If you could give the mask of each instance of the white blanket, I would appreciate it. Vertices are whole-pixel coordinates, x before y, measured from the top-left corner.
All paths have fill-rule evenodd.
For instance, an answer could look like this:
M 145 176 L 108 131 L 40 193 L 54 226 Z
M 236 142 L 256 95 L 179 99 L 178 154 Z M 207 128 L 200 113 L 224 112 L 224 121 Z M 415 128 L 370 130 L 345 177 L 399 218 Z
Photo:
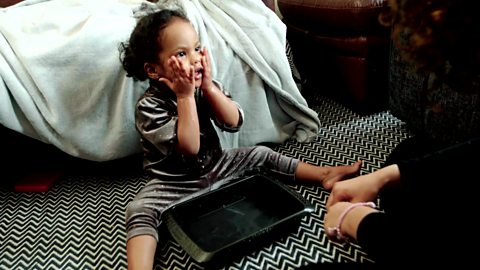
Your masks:
M 77 157 L 98 161 L 112 160 L 140 152 L 139 138 L 134 126 L 134 104 L 147 86 L 145 82 L 136 82 L 126 77 L 120 62 L 118 49 L 120 42 L 126 41 L 136 22 L 136 18 L 145 7 L 159 8 L 154 4 L 139 0 L 26 0 L 17 5 L 0 10 L 0 123 L 6 127 L 55 146 L 67 153 Z M 229 134 L 219 132 L 224 147 L 246 146 L 261 143 L 280 143 L 293 136 L 300 141 L 309 141 L 316 136 L 320 123 L 315 112 L 308 107 L 293 80 L 285 51 L 285 25 L 260 0 L 181 0 L 180 2 L 199 32 L 202 43 L 210 49 L 215 76 L 242 106 L 246 116 L 244 126 L 239 133 Z

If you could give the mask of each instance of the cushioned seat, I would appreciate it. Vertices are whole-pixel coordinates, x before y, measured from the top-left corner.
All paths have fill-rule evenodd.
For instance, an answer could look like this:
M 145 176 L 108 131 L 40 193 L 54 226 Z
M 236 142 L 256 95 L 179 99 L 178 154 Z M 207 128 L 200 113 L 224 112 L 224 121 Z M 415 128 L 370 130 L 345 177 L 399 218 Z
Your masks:
M 359 111 L 373 111 L 386 108 L 388 104 L 388 57 L 389 51 L 390 29 L 381 25 L 378 20 L 380 12 L 388 8 L 386 0 L 278 0 L 277 4 L 282 17 L 287 26 L 287 35 L 293 51 L 298 69 L 306 81 L 303 94 L 308 95 L 314 95 L 320 92 L 323 95 L 331 96 Z

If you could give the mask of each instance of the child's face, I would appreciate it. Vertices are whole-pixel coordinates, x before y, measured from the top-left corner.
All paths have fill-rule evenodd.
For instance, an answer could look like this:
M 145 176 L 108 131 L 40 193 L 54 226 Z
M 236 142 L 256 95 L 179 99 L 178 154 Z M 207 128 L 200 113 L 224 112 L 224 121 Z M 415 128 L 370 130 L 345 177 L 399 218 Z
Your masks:
M 159 73 L 161 76 L 173 81 L 173 74 L 172 69 L 168 63 L 168 59 L 173 56 L 185 66 L 193 66 L 195 71 L 194 75 L 195 81 L 195 87 L 200 87 L 202 83 L 203 73 L 203 69 L 201 60 L 202 56 L 201 46 L 196 32 L 190 22 L 177 18 L 173 18 L 172 20 L 162 31 L 157 42 L 160 42 L 162 50 L 159 55 L 159 66 L 160 70 Z

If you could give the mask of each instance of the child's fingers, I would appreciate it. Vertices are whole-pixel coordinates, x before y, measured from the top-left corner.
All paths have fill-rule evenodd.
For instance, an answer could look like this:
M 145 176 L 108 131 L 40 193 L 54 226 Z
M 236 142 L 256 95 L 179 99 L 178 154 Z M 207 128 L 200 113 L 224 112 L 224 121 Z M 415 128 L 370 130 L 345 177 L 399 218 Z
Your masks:
M 173 56 L 169 59 L 170 68 L 171 67 L 173 72 L 173 76 L 177 78 L 185 78 L 190 79 L 191 75 L 190 76 L 190 71 L 191 69 L 189 65 L 184 63 Z
M 172 70 L 174 76 L 178 76 L 178 75 L 180 71 L 180 69 L 178 61 L 175 57 L 172 56 L 168 61 L 169 64 Z
M 202 61 L 203 73 L 204 78 L 209 79 L 211 75 L 211 70 L 208 59 L 208 55 L 203 55 L 201 61 Z
M 205 70 L 206 69 L 210 69 L 210 64 L 208 52 L 207 48 L 206 47 L 203 49 L 202 58 L 202 64 Z
M 206 61 L 205 57 L 203 56 L 202 55 L 201 62 L 203 68 L 204 76 L 207 75 L 208 75 L 209 69 L 208 63 Z
M 207 57 L 208 57 L 208 50 L 205 46 L 202 51 L 202 54 Z
M 209 57 L 208 50 L 205 46 L 203 50 L 203 55 L 205 59 L 207 64 L 209 64 Z
M 169 60 L 171 65 L 171 67 L 175 74 L 180 75 L 184 75 L 187 69 L 183 62 L 178 60 L 176 57 L 172 56 Z
M 194 66 L 192 64 L 190 67 L 190 78 L 192 82 L 194 82 L 195 70 Z

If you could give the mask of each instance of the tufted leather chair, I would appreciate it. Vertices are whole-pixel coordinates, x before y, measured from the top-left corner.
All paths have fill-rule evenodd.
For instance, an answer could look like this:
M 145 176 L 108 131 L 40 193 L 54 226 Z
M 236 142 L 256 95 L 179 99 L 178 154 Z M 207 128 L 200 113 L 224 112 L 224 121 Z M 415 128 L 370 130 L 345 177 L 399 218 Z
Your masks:
M 390 32 L 389 28 L 381 25 L 378 18 L 381 11 L 388 9 L 387 0 L 277 0 L 278 9 L 287 27 L 287 37 L 291 45 L 297 66 L 302 76 L 306 81 L 302 93 L 306 96 L 314 96 L 318 94 L 331 97 L 360 112 L 369 112 L 381 110 L 388 107 L 388 63 Z

